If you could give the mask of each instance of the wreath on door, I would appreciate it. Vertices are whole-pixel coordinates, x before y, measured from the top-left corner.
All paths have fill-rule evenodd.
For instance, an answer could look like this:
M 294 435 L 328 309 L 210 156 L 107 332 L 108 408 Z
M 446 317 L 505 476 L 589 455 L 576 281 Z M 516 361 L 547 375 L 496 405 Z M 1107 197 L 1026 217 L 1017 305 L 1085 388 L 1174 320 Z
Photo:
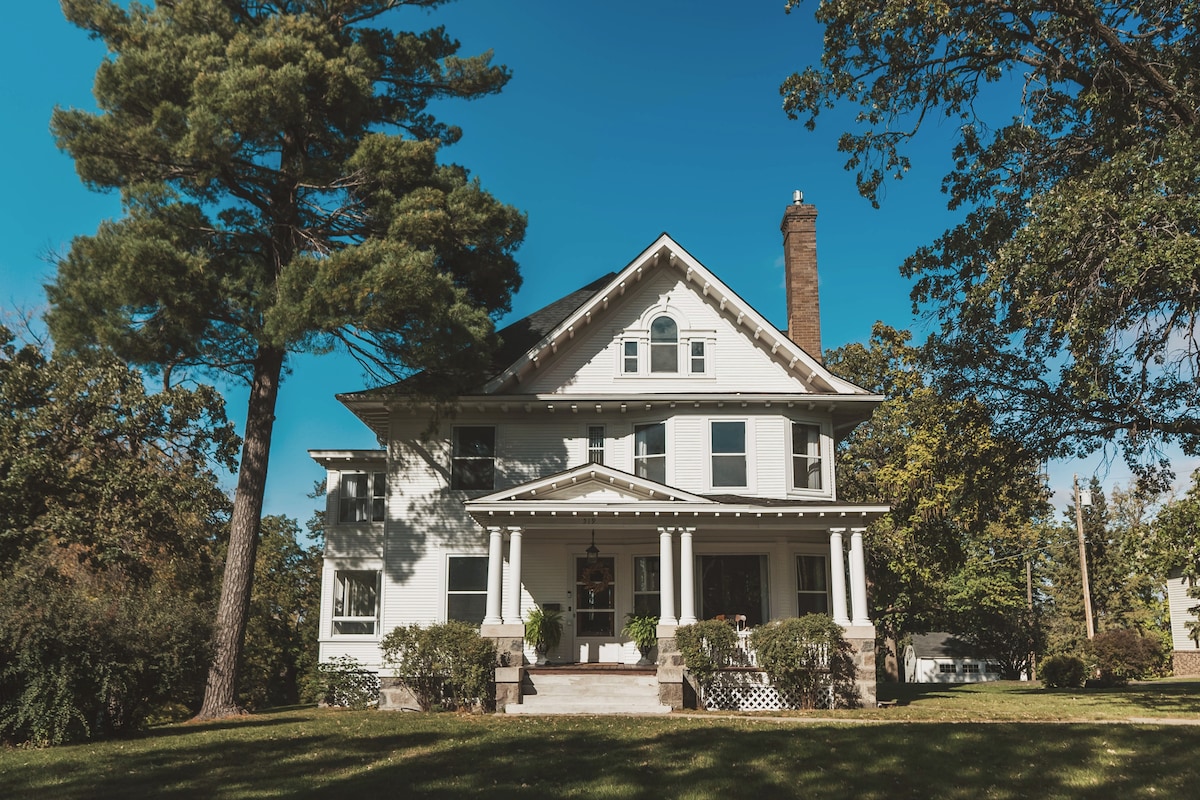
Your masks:
M 604 593 L 611 585 L 613 576 L 609 567 L 602 563 L 584 566 L 580 573 L 579 578 L 580 583 L 585 590 L 592 593 Z

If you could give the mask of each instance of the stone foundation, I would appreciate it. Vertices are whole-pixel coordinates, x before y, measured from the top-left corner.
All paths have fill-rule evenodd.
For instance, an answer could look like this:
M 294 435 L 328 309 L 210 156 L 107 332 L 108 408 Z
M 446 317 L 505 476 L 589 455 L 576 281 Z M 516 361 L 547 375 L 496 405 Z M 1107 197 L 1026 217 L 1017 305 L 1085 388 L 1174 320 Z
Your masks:
M 673 637 L 658 638 L 657 678 L 659 685 L 659 702 L 675 710 L 684 709 L 684 671 L 683 658 L 677 648 L 676 641 Z
M 419 705 L 414 694 L 407 688 L 402 686 L 398 678 L 380 677 L 380 692 L 378 708 L 382 710 L 395 711 L 415 711 L 420 709 Z
M 876 655 L 874 638 L 846 638 L 850 647 L 856 670 L 856 683 L 861 703 L 863 708 L 874 708 L 877 702 L 876 687 Z
M 1178 677 L 1189 676 L 1200 676 L 1200 651 L 1179 651 L 1177 650 L 1173 652 L 1173 669 L 1174 675 Z

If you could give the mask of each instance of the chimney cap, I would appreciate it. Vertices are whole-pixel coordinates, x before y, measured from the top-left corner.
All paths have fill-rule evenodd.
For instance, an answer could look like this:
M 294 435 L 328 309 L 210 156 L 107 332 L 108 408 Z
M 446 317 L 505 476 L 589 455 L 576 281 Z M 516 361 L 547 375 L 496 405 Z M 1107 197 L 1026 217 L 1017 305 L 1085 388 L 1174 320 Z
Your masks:
M 802 190 L 794 190 L 793 195 L 793 204 L 798 205 L 803 204 L 804 200 L 804 196 Z

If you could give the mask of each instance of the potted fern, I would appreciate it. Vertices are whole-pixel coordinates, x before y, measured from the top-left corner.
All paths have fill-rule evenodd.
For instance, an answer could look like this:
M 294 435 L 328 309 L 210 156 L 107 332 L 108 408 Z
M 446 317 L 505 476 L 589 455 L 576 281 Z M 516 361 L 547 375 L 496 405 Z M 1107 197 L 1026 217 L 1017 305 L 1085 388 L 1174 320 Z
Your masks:
M 534 649 L 537 656 L 536 664 L 541 665 L 546 663 L 546 653 L 557 647 L 561 640 L 563 628 L 562 613 L 556 610 L 545 610 L 537 605 L 529 610 L 525 625 L 525 639 Z
M 649 664 L 650 651 L 657 644 L 657 629 L 659 617 L 655 615 L 628 613 L 626 617 L 623 633 L 631 638 L 641 654 L 639 665 Z

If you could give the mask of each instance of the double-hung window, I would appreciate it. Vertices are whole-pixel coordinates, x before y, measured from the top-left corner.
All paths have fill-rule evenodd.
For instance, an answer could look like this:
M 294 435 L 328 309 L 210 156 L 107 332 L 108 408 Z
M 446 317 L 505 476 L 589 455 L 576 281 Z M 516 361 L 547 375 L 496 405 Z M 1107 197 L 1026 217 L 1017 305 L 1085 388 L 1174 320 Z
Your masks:
M 638 342 L 635 340 L 626 340 L 622 342 L 622 371 L 626 374 L 637 374 L 639 370 L 638 355 Z
M 706 368 L 706 345 L 704 341 L 700 341 L 692 340 L 689 348 L 690 356 L 690 373 L 694 375 L 701 375 L 705 374 Z
M 662 483 L 666 483 L 666 423 L 660 422 L 634 426 L 634 471 L 637 476 L 646 478 Z
M 448 560 L 447 591 L 447 620 L 457 620 L 476 625 L 481 624 L 486 613 L 488 556 L 450 556 Z
M 379 611 L 379 592 L 380 570 L 337 570 L 335 574 L 334 589 L 333 633 L 341 635 L 356 634 L 372 635 L 376 633 Z
M 653 320 L 650 330 L 650 373 L 679 373 L 679 338 L 678 327 L 674 320 L 666 316 L 660 316 Z
M 386 486 L 385 473 L 381 472 L 364 473 L 343 473 L 340 478 L 340 491 L 338 521 L 343 523 L 358 522 L 383 521 L 385 516 L 385 502 Z
M 821 614 L 828 613 L 828 588 L 825 556 L 816 555 L 798 555 L 796 561 L 798 615 L 817 613 Z
M 821 490 L 823 486 L 822 478 L 821 433 L 818 425 L 797 422 L 792 422 L 792 485 L 794 489 L 811 490 Z
M 711 426 L 711 458 L 712 486 L 717 487 L 747 487 L 746 426 L 745 421 L 712 421 Z
M 451 489 L 490 489 L 494 488 L 496 430 L 494 426 L 462 426 L 453 428 L 451 476 Z

